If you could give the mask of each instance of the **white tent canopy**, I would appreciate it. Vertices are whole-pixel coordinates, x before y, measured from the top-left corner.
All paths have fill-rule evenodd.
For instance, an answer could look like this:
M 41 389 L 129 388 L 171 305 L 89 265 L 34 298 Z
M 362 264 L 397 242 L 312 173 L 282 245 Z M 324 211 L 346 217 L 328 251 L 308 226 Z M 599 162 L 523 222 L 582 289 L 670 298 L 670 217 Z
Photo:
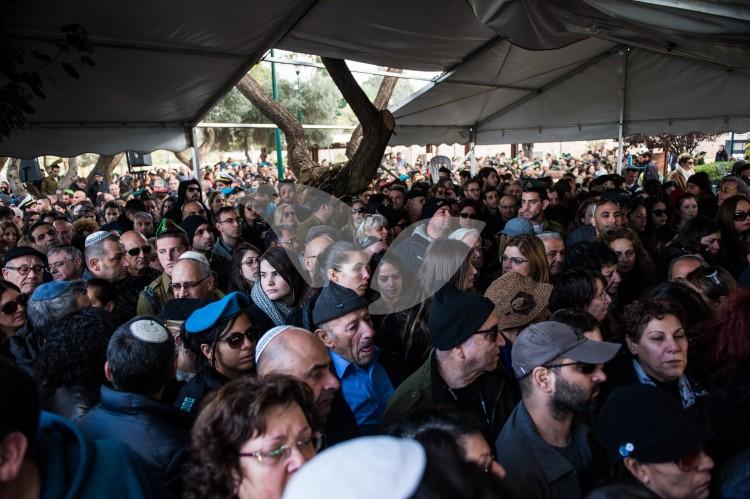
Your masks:
M 750 68 L 750 10 L 744 1 L 650 0 L 398 0 L 287 0 L 234 2 L 230 1 L 167 0 L 118 3 L 73 0 L 64 2 L 17 2 L 10 39 L 22 49 L 50 51 L 50 41 L 60 38 L 59 26 L 72 23 L 83 25 L 94 44 L 96 67 L 80 67 L 81 79 L 73 80 L 57 66 L 42 72 L 43 80 L 52 75 L 57 83 L 43 87 L 48 98 L 31 100 L 37 112 L 29 117 L 30 126 L 0 141 L 0 154 L 21 157 L 49 154 L 69 156 L 86 152 L 113 153 L 125 150 L 183 149 L 191 144 L 191 129 L 270 47 L 409 69 L 446 71 L 445 76 L 396 112 L 398 130 L 393 143 L 432 143 L 469 141 L 472 129 L 478 142 L 520 141 L 522 135 L 533 140 L 611 136 L 619 117 L 624 70 L 626 66 L 625 130 L 671 130 L 748 129 L 749 99 L 739 91 L 747 86 L 747 72 Z
M 390 144 L 469 143 L 487 144 L 560 141 L 616 137 L 633 133 L 750 131 L 750 46 L 747 35 L 750 24 L 750 9 L 739 4 L 696 2 L 653 2 L 596 0 L 567 2 L 563 9 L 560 2 L 509 2 L 476 0 L 477 15 L 505 35 L 487 45 L 455 69 L 408 100 L 394 111 L 398 127 Z

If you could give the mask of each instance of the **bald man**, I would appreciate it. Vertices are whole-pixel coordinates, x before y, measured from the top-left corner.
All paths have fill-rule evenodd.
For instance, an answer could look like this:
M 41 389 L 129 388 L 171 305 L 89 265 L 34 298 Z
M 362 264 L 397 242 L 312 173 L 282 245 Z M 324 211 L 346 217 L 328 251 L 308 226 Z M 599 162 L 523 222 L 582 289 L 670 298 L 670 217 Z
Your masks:
M 315 426 L 325 430 L 327 446 L 356 436 L 356 422 L 354 417 L 340 393 L 340 382 L 335 373 L 328 351 L 318 337 L 307 330 L 294 327 L 288 327 L 273 337 L 256 358 L 257 376 L 264 377 L 274 374 L 282 374 L 291 376 L 304 382 L 312 389 L 314 396 Z
M 158 277 L 159 272 L 149 267 L 150 257 L 152 250 L 145 237 L 140 232 L 134 231 L 127 231 L 121 235 L 120 240 L 124 247 L 126 253 L 125 257 L 128 263 L 128 271 L 132 280 L 138 284 L 138 289 L 141 289 Z

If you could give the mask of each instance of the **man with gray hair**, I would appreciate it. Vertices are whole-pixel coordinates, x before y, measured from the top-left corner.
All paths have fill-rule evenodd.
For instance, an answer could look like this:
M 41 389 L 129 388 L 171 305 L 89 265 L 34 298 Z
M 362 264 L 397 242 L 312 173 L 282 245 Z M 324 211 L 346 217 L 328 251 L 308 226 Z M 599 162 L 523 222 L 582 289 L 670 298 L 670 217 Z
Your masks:
M 136 212 L 133 217 L 133 229 L 138 232 L 142 234 L 147 238 L 154 236 L 154 222 L 153 217 L 150 213 L 146 212 Z
M 27 316 L 32 327 L 37 330 L 42 330 L 55 323 L 72 313 L 91 305 L 84 281 L 79 280 L 73 281 L 60 280 L 40 285 L 34 290 L 27 305 Z
M 82 279 L 83 269 L 83 255 L 79 249 L 71 245 L 54 245 L 47 250 L 48 269 L 54 280 L 60 280 L 73 281 Z
M 187 251 L 180 256 L 172 271 L 172 279 L 169 285 L 176 299 L 184 298 L 203 299 L 213 298 L 215 287 L 215 280 L 209 262 L 203 254 L 195 251 Z
M 560 233 L 548 231 L 536 235 L 544 245 L 551 276 L 553 278 L 560 274 L 564 270 L 565 264 L 565 242 Z
M 114 319 L 117 324 L 123 323 L 135 315 L 139 289 L 134 286 L 128 278 L 128 262 L 123 244 L 112 233 L 104 231 L 98 231 L 89 235 L 85 241 L 84 255 L 87 268 L 84 272 L 84 281 L 95 277 L 113 283 L 117 289 L 117 295 L 113 311 Z

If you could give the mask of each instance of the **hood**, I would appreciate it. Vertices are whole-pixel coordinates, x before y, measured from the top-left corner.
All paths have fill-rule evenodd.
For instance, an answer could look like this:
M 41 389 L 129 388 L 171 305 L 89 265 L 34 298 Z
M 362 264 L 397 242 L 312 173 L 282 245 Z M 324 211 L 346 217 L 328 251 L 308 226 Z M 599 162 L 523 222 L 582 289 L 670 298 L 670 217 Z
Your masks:
M 191 179 L 179 182 L 178 190 L 177 207 L 182 207 L 185 201 L 185 196 L 188 185 L 197 185 L 200 189 L 200 184 L 198 180 L 191 178 Z M 202 192 L 199 193 L 199 198 L 201 202 L 203 201 L 202 196 Z

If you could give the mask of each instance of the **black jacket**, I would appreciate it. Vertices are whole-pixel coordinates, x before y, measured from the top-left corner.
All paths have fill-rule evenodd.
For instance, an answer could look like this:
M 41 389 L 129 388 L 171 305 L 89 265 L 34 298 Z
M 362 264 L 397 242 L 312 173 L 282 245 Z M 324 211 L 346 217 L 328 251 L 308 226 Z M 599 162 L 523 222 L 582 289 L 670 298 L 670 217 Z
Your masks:
M 129 447 L 150 465 L 170 487 L 178 482 L 179 472 L 185 456 L 185 449 L 189 440 L 189 421 L 185 416 L 171 406 L 142 395 L 117 391 L 102 385 L 101 390 L 101 402 L 77 422 L 92 439 L 113 439 L 121 442 Z
M 198 372 L 181 390 L 174 404 L 176 408 L 194 419 L 197 415 L 202 399 L 209 393 L 220 388 L 225 384 L 231 380 L 218 372 L 207 363 Z
M 164 217 L 169 219 L 178 224 L 182 222 L 182 214 L 181 210 L 183 205 L 185 202 L 185 196 L 189 185 L 197 185 L 200 189 L 200 182 L 192 177 L 191 179 L 180 182 L 178 189 L 178 194 L 177 201 L 171 209 L 165 213 Z M 200 192 L 198 201 L 203 203 L 202 196 L 202 192 Z M 206 210 L 206 215 L 208 215 L 210 211 Z

